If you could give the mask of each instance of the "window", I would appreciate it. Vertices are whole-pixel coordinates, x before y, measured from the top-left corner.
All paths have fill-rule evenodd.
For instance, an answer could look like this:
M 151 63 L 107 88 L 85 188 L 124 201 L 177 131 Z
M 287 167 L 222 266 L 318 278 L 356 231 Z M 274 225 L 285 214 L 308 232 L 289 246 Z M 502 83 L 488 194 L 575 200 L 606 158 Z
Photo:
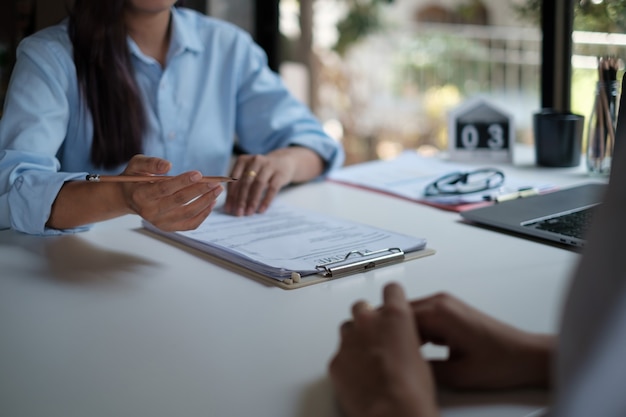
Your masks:
M 447 112 L 472 96 L 485 96 L 514 115 L 517 142 L 532 144 L 532 114 L 542 107 L 542 49 L 544 38 L 541 28 L 541 0 L 451 0 L 445 1 L 417 0 L 280 0 L 280 26 L 283 39 L 283 66 L 295 62 L 306 68 L 306 75 L 300 78 L 309 85 L 307 100 L 329 132 L 342 141 L 347 152 L 347 164 L 395 156 L 404 149 L 443 150 L 447 148 Z M 571 89 L 568 81 L 565 97 L 572 110 L 586 115 L 591 109 L 594 84 L 594 68 L 596 56 L 610 53 L 625 57 L 625 40 L 619 35 L 606 35 L 610 26 L 602 26 L 601 9 L 613 8 L 608 15 L 626 16 L 626 10 L 616 15 L 616 3 L 597 0 L 550 0 L 564 7 L 574 7 L 576 15 L 571 61 Z M 566 74 L 570 71 L 568 54 L 565 73 L 549 66 L 552 87 L 567 80 Z M 556 53 L 570 53 L 563 41 L 558 41 Z M 312 55 L 306 56 L 307 41 L 308 37 Z M 552 33 L 566 28 L 550 27 Z

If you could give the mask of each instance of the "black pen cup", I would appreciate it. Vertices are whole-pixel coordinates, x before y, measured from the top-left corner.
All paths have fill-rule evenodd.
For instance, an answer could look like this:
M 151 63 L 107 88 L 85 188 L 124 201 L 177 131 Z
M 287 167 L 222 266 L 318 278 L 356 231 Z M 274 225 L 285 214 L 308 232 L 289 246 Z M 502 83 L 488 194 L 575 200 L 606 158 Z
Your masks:
M 545 109 L 533 115 L 533 124 L 535 148 L 536 164 L 540 166 L 549 167 L 575 167 L 580 165 L 581 161 L 582 141 L 584 125 L 584 116 L 567 112 L 562 112 L 552 109 Z

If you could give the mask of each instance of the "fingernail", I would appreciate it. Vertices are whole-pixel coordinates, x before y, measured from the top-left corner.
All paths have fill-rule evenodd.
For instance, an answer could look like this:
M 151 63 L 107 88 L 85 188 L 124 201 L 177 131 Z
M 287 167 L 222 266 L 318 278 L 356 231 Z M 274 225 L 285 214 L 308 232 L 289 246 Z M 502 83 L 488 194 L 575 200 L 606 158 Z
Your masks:
M 198 172 L 193 172 L 190 177 L 190 179 L 194 182 L 195 182 L 199 181 L 202 177 L 202 175 Z
M 168 162 L 163 160 L 159 160 L 157 165 L 157 169 L 160 171 L 164 171 L 168 169 Z

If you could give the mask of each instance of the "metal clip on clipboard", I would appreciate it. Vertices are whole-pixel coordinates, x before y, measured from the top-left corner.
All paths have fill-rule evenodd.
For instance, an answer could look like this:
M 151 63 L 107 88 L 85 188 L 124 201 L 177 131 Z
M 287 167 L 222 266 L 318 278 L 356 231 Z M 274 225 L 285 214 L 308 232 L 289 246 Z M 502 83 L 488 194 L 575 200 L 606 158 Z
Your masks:
M 344 275 L 366 271 L 375 268 L 379 266 L 402 261 L 405 256 L 404 252 L 398 248 L 391 248 L 368 252 L 364 252 L 356 250 L 348 253 L 345 258 L 338 261 L 333 261 L 315 266 L 319 274 L 328 278 L 333 278 Z

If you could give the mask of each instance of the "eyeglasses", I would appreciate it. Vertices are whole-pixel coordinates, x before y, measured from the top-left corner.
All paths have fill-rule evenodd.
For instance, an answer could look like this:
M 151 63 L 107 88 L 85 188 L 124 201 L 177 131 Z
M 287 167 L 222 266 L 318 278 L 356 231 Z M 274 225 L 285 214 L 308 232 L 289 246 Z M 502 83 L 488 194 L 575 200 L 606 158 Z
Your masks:
M 504 183 L 504 173 L 494 168 L 485 168 L 467 172 L 454 172 L 443 176 L 437 179 L 426 187 L 424 194 L 428 196 L 455 195 L 466 194 L 483 191 L 499 187 Z

